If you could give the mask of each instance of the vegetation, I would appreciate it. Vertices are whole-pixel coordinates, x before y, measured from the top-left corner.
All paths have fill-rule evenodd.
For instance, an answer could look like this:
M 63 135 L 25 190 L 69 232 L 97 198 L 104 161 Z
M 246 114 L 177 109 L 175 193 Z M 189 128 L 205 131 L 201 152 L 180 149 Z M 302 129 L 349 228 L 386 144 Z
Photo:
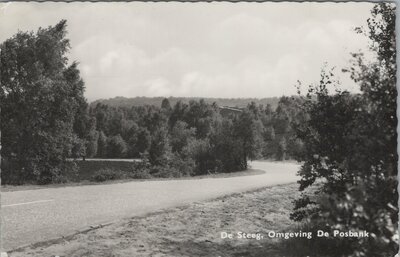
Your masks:
M 172 96 L 167 98 L 167 99 L 171 106 L 175 105 L 179 101 L 183 103 L 187 104 L 191 101 L 198 101 L 202 99 L 207 103 L 210 104 L 216 103 L 219 106 L 228 106 L 232 107 L 245 108 L 249 103 L 253 102 L 259 105 L 270 105 L 274 109 L 276 108 L 280 99 L 279 97 L 259 98 L 210 98 L 188 97 L 174 97 Z M 139 106 L 149 105 L 160 106 L 165 98 L 163 97 L 137 97 L 129 98 L 118 96 L 120 97 L 116 97 L 108 99 L 102 99 L 96 100 L 90 104 L 93 107 L 99 103 L 110 106 L 115 107 L 119 107 L 130 108 L 134 106 L 138 107 Z
M 66 177 L 67 181 L 76 182 L 89 181 L 93 179 L 100 170 L 110 170 L 114 171 L 118 173 L 123 173 L 123 176 L 128 178 L 132 170 L 132 162 L 120 161 L 111 161 L 89 160 L 84 161 L 76 161 L 77 169 L 78 171 L 74 174 L 67 174 Z
M 341 86 L 335 81 L 332 72 L 323 71 L 319 85 L 311 88 L 301 107 L 307 115 L 307 119 L 296 126 L 296 132 L 304 145 L 302 154 L 298 159 L 304 162 L 299 173 L 301 175 L 300 188 L 304 193 L 295 203 L 295 209 L 291 217 L 295 220 L 305 220 L 312 229 L 318 228 L 328 231 L 335 229 L 343 231 L 369 231 L 370 237 L 363 238 L 334 238 L 329 242 L 322 240 L 311 241 L 302 253 L 297 247 L 297 254 L 313 256 L 346 256 L 394 256 L 398 251 L 397 239 L 398 205 L 397 182 L 397 139 L 396 96 L 395 6 L 388 4 L 377 4 L 372 11 L 372 18 L 368 20 L 368 30 L 364 32 L 361 28 L 356 29 L 360 33 L 365 33 L 371 41 L 371 49 L 376 55 L 376 62 L 367 62 L 362 53 L 353 54 L 353 66 L 346 70 L 360 86 L 361 93 L 356 95 L 337 89 Z M 329 94 L 328 90 L 331 85 L 336 87 L 335 94 Z M 315 187 L 314 193 L 306 193 L 305 189 L 311 186 Z
M 83 144 L 77 133 L 80 129 L 79 122 L 79 117 L 87 105 L 83 96 L 84 86 L 79 74 L 76 62 L 69 65 L 66 56 L 69 46 L 69 41 L 65 38 L 66 32 L 66 21 L 64 20 L 53 27 L 39 28 L 36 34 L 29 32 L 20 32 L 0 45 L 0 78 L 1 84 L 0 97 L 2 144 L 2 156 L 4 160 L 4 172 L 2 172 L 2 178 L 16 183 L 20 178 L 35 180 L 41 183 L 48 183 L 54 181 L 61 181 L 64 172 L 71 172 L 75 169 L 73 165 L 65 160 L 72 152 L 74 145 Z
M 122 171 L 111 169 L 101 169 L 97 171 L 96 171 L 94 175 L 91 177 L 91 181 L 98 182 L 102 182 L 110 180 L 114 180 L 121 179 L 125 178 L 125 173 L 122 172 Z
M 177 177 L 246 170 L 248 160 L 263 158 L 282 160 L 295 158 L 303 163 L 299 172 L 301 196 L 294 202 L 295 207 L 290 219 L 305 223 L 303 230 L 315 230 L 367 231 L 372 236 L 364 238 L 338 238 L 309 240 L 305 245 L 301 240 L 287 246 L 298 256 L 323 256 L 393 256 L 397 251 L 398 196 L 397 191 L 397 153 L 395 13 L 393 4 L 376 4 L 366 30 L 357 27 L 356 32 L 365 34 L 371 41 L 370 49 L 375 55 L 375 60 L 369 63 L 361 52 L 352 54 L 351 66 L 345 70 L 360 87 L 361 93 L 354 94 L 341 90 L 332 70 L 323 69 L 318 85 L 309 87 L 308 93 L 304 96 L 256 100 L 165 98 L 120 98 L 98 101 L 89 105 L 84 97 L 84 83 L 80 77 L 77 63 L 68 64 L 67 53 L 69 49 L 65 19 L 52 27 L 41 28 L 36 32 L 19 32 L 0 45 L 0 96 L 2 143 L 2 183 L 22 183 L 27 180 L 43 184 L 65 181 L 80 169 L 89 168 L 91 180 L 100 181 L 124 178 Z M 115 169 L 98 161 L 100 166 L 94 169 L 83 161 L 75 162 L 69 159 L 88 158 L 141 158 L 141 162 L 118 164 L 121 168 Z M 222 111 L 223 104 L 239 108 Z

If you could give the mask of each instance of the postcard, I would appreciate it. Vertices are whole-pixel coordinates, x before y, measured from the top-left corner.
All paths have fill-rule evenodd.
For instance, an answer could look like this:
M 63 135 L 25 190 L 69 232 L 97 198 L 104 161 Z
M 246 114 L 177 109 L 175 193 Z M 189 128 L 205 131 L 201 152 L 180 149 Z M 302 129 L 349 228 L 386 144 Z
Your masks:
M 195 257 L 199 256 L 220 257 L 394 257 L 398 251 L 398 138 L 396 40 L 396 4 L 389 2 L 184 2 L 118 2 L 9 1 L 0 4 L 1 230 L 1 257 L 73 257 Z

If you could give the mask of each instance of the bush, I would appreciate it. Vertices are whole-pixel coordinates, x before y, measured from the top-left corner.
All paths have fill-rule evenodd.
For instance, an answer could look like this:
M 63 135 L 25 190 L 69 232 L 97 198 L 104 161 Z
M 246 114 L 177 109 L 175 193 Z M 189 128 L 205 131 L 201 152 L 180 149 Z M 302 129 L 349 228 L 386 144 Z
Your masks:
M 132 178 L 141 179 L 145 179 L 154 177 L 165 178 L 188 176 L 193 175 L 195 166 L 194 162 L 191 158 L 182 156 L 178 154 L 174 154 L 168 153 L 162 160 L 162 161 L 159 165 L 155 165 L 151 164 L 149 160 L 145 156 L 141 162 L 135 162 L 132 166 L 129 176 Z
M 182 177 L 182 174 L 177 170 L 169 166 L 164 166 L 159 165 L 151 167 L 150 172 L 150 173 L 153 177 L 164 178 L 175 178 Z
M 281 241 L 280 245 L 284 255 L 286 256 L 297 257 L 302 257 L 306 256 L 311 257 L 343 256 L 349 256 L 351 253 L 348 246 L 350 243 L 350 241 L 357 241 L 348 237 L 347 239 L 348 245 L 344 247 L 343 242 L 346 243 L 346 241 L 341 241 L 336 238 L 332 237 L 317 237 L 317 231 L 320 230 L 327 232 L 329 231 L 329 227 L 324 226 L 321 224 L 317 224 L 306 222 L 302 222 L 304 223 L 299 224 L 295 230 L 288 231 L 288 232 L 297 231 L 312 232 L 312 236 L 311 240 L 306 237 L 290 238 L 286 240 Z
M 147 179 L 152 178 L 152 175 L 150 173 L 150 163 L 146 160 L 148 159 L 145 159 L 139 162 L 134 162 L 129 173 L 129 177 L 131 178 L 138 179 Z
M 96 182 L 102 182 L 110 180 L 114 180 L 126 178 L 125 173 L 119 170 L 109 169 L 102 169 L 98 171 L 93 175 L 92 176 L 90 180 Z
M 52 183 L 56 184 L 70 182 L 68 181 L 73 181 L 78 174 L 78 168 L 76 162 L 69 161 L 63 162 L 57 167 L 44 163 L 40 163 L 31 161 L 22 162 L 15 160 L 9 161 L 11 160 L 3 159 L 1 166 L 1 184 L 3 185 L 7 184 L 12 185 L 35 184 L 47 184 Z
M 354 257 L 373 256 L 393 256 L 398 250 L 398 216 L 397 167 L 398 163 L 397 146 L 396 90 L 395 35 L 395 5 L 379 4 L 372 9 L 372 18 L 368 20 L 369 36 L 372 45 L 371 50 L 376 52 L 378 58 L 372 62 L 366 61 L 362 55 L 354 54 L 354 64 L 350 69 L 353 80 L 360 84 L 361 94 L 353 94 L 340 90 L 332 72 L 323 71 L 319 85 L 309 88 L 307 96 L 303 104 L 303 110 L 309 117 L 296 128 L 297 135 L 304 143 L 304 153 L 299 160 L 304 162 L 300 171 L 300 192 L 313 185 L 317 181 L 324 181 L 319 188 L 318 197 L 313 201 L 305 194 L 295 202 L 295 211 L 291 217 L 296 220 L 306 219 L 317 227 L 323 224 L 327 231 L 336 229 L 342 231 L 368 231 L 371 237 L 353 239 L 343 238 L 335 240 L 335 250 L 326 255 Z M 328 249 L 315 240 L 312 248 Z M 329 90 L 331 85 L 336 86 L 334 94 L 330 94 Z M 323 256 L 323 254 L 314 255 L 310 256 Z
M 91 160 L 84 160 L 86 161 L 78 160 L 80 161 L 75 161 L 78 167 L 79 172 L 78 172 L 77 176 L 69 177 L 70 180 L 78 182 L 80 181 L 87 180 L 91 180 L 94 175 L 100 170 L 105 169 L 117 170 L 122 172 L 126 174 L 130 173 L 132 164 L 132 162 L 123 161 Z

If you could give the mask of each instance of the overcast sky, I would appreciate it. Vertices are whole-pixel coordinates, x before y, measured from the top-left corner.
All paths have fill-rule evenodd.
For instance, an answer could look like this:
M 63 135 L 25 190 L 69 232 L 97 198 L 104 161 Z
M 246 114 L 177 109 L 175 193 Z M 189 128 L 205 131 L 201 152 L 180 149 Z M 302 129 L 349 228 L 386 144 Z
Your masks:
M 354 32 L 354 27 L 365 25 L 367 19 L 370 15 L 372 3 L 177 3 L 12 3 L 0 4 L 0 42 L 4 41 L 19 30 L 25 31 L 56 24 L 60 19 L 68 19 L 68 36 L 71 41 L 70 61 L 75 60 L 80 63 L 80 70 L 86 86 L 86 97 L 91 101 L 100 98 L 146 96 L 188 96 L 211 97 L 266 97 L 296 94 L 295 86 L 297 79 L 307 84 L 318 81 L 321 68 L 326 61 L 329 66 L 345 67 L 350 59 L 350 52 L 366 49 L 367 43 L 365 37 Z M 357 88 L 345 75 L 340 75 L 343 82 L 343 87 L 356 92 Z

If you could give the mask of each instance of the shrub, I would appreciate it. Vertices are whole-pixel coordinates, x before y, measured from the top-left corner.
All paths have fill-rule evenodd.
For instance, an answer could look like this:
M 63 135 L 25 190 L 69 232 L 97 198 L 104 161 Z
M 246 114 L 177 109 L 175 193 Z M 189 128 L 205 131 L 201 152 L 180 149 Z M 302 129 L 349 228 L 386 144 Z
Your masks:
M 182 177 L 182 174 L 177 170 L 169 166 L 164 166 L 159 165 L 151 167 L 150 172 L 150 173 L 153 177 L 166 178 L 175 178 Z
M 308 114 L 308 119 L 297 127 L 297 135 L 304 143 L 304 153 L 300 160 L 304 162 L 299 173 L 301 175 L 300 186 L 301 191 L 322 180 L 318 196 L 313 202 L 305 195 L 296 201 L 295 211 L 291 216 L 296 220 L 306 219 L 317 227 L 323 223 L 327 230 L 356 231 L 368 231 L 371 237 L 353 239 L 343 238 L 335 240 L 337 248 L 329 255 L 354 257 L 369 256 L 393 256 L 398 250 L 397 237 L 398 210 L 397 175 L 398 156 L 397 151 L 396 85 L 395 40 L 395 5 L 379 4 L 372 9 L 372 18 L 368 20 L 369 36 L 372 45 L 371 50 L 376 52 L 378 58 L 372 62 L 366 61 L 362 54 L 353 54 L 355 64 L 349 69 L 353 80 L 360 84 L 361 94 L 352 94 L 335 88 L 335 94 L 329 94 L 329 85 L 339 86 L 332 73 L 323 71 L 319 85 L 310 87 L 303 106 L 304 112 Z
M 311 232 L 312 236 L 311 240 L 306 237 L 290 238 L 286 240 L 281 240 L 280 247 L 283 252 L 282 252 L 285 256 L 300 257 L 308 256 L 309 257 L 316 257 L 339 256 L 349 256 L 350 252 L 348 247 L 344 246 L 337 238 L 331 237 L 317 237 L 317 231 L 321 230 L 328 233 L 329 229 L 330 228 L 321 224 L 316 224 L 308 222 L 304 222 L 299 224 L 296 229 L 288 232 L 294 231 L 298 231 Z M 354 241 L 354 239 L 348 238 L 346 242 Z
M 182 156 L 177 154 L 168 153 L 163 159 L 159 165 L 154 165 L 150 163 L 150 162 L 145 155 L 141 162 L 135 162 L 132 166 L 129 176 L 132 178 L 143 179 L 155 177 L 168 178 L 173 177 L 177 177 L 188 176 L 193 175 L 195 166 L 194 162 L 191 158 Z
M 147 159 L 146 158 L 139 162 L 134 162 L 129 173 L 129 177 L 131 178 L 138 179 L 147 179 L 152 178 L 152 175 L 150 173 L 150 166 L 151 166 Z
M 90 180 L 93 181 L 98 182 L 102 182 L 110 180 L 113 180 L 122 179 L 126 177 L 123 172 L 119 170 L 109 169 L 102 169 L 98 171 L 93 175 L 92 176 Z

